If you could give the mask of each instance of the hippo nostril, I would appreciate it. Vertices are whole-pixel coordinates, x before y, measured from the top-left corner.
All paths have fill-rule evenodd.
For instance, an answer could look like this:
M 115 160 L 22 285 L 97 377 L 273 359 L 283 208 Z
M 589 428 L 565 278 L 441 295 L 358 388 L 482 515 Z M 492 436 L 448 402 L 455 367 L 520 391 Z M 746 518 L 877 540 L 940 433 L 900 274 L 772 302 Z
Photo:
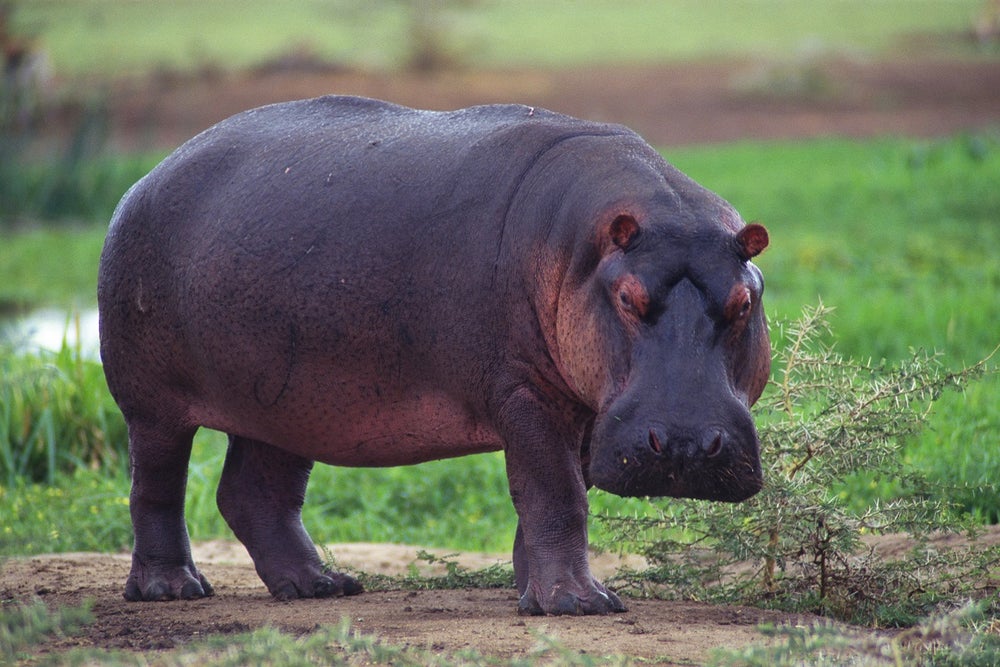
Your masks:
M 656 453 L 661 454 L 662 452 L 662 446 L 660 441 L 655 431 L 652 428 L 649 432 L 649 436 L 648 440 L 650 448 Z
M 722 434 L 719 432 L 715 432 L 714 437 L 706 438 L 705 448 L 706 456 L 709 458 L 713 458 L 717 456 L 721 453 L 723 447 Z

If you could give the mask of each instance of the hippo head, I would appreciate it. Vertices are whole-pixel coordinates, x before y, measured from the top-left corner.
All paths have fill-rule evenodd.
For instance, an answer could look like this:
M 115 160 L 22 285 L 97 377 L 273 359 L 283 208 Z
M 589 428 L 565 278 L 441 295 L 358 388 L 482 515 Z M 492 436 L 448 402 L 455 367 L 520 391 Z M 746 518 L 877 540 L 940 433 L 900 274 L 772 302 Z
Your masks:
M 760 271 L 749 261 L 768 245 L 767 231 L 758 224 L 744 225 L 731 206 L 687 180 L 686 192 L 641 207 L 631 204 L 605 206 L 571 264 L 558 300 L 557 333 L 562 373 L 578 396 L 594 410 L 595 418 L 584 443 L 584 462 L 589 457 L 589 481 L 599 488 L 624 496 L 669 496 L 731 501 L 744 500 L 759 491 L 763 482 L 758 437 L 749 410 L 764 389 L 770 369 L 770 348 L 766 321 L 761 302 L 763 280 Z

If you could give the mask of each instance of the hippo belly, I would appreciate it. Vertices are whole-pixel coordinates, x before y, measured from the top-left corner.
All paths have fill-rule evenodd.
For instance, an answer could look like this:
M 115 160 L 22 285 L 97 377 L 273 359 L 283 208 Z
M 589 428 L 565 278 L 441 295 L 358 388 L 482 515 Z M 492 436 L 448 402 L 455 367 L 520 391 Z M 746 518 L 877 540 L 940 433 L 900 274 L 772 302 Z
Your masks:
M 476 420 L 469 410 L 446 395 L 428 392 L 419 396 L 374 401 L 367 398 L 332 406 L 317 406 L 318 414 L 306 410 L 284 409 L 277 415 L 267 413 L 241 414 L 209 404 L 194 406 L 192 418 L 209 428 L 269 443 L 308 459 L 332 465 L 355 467 L 382 467 L 414 464 L 438 459 L 499 450 L 502 444 L 497 433 L 487 424 Z

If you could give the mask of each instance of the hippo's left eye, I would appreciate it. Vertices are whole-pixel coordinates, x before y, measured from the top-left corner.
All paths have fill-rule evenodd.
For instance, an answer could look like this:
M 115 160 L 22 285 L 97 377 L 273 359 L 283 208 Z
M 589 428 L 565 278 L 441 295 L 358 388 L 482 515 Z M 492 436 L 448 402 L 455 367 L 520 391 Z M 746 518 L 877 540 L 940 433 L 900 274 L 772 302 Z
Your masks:
M 739 318 L 743 318 L 748 315 L 751 309 L 752 303 L 752 298 L 748 295 L 747 299 L 744 301 L 740 307 L 738 315 Z
M 739 322 L 745 320 L 751 312 L 753 305 L 753 298 L 750 290 L 744 283 L 738 283 L 732 288 L 724 310 L 725 316 L 728 321 L 732 323 Z

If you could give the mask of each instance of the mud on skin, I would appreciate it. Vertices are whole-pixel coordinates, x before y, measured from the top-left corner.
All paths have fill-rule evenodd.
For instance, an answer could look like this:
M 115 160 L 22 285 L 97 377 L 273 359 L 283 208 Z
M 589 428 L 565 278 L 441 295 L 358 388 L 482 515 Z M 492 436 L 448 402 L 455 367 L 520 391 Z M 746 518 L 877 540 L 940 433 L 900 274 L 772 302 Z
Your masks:
M 280 599 L 353 595 L 362 591 L 355 579 L 325 570 L 300 518 L 311 465 L 392 466 L 503 449 L 517 522 L 513 558 L 522 614 L 587 614 L 625 611 L 621 600 L 592 576 L 587 558 L 587 489 L 591 484 L 617 494 L 692 497 L 739 502 L 762 487 L 757 435 L 749 411 L 768 378 L 770 356 L 760 273 L 750 260 L 769 244 L 763 226 L 745 223 L 726 202 L 682 175 L 630 130 L 516 105 L 493 105 L 448 112 L 418 111 L 366 98 L 326 97 L 253 109 L 223 121 L 183 145 L 126 194 L 113 216 L 99 269 L 101 352 L 108 383 L 129 427 L 135 545 L 125 596 L 132 600 L 189 599 L 213 594 L 192 560 L 183 514 L 184 490 L 193 434 L 202 427 L 229 433 L 229 447 L 218 491 L 218 506 L 270 592 Z

